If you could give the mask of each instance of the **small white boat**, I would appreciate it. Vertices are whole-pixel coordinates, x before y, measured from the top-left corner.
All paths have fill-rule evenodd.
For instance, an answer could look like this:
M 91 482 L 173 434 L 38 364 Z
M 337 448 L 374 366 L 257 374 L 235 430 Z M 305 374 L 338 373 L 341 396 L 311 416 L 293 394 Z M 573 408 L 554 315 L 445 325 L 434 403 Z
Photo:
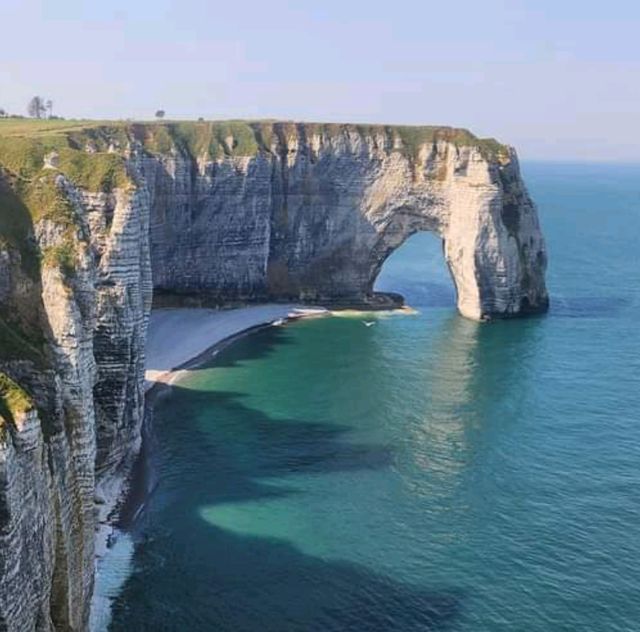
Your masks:
M 362 321 L 365 326 L 368 327 L 369 327 L 375 324 L 375 321 Z

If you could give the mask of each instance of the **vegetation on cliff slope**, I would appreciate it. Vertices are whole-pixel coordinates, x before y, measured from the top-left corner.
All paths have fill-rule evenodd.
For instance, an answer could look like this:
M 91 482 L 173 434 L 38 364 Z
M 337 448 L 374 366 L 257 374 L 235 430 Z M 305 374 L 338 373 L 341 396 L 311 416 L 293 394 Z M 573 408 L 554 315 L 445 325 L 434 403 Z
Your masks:
M 19 254 L 20 266 L 30 279 L 38 282 L 41 266 L 58 266 L 66 277 L 73 273 L 76 262 L 74 247 L 78 227 L 73 206 L 63 189 L 61 175 L 76 186 L 91 192 L 105 192 L 135 186 L 127 170 L 125 151 L 136 145 L 151 153 L 168 156 L 176 152 L 198 159 L 217 160 L 227 157 L 253 156 L 261 152 L 285 151 L 290 142 L 298 138 L 307 142 L 318 135 L 323 142 L 355 136 L 380 139 L 390 151 L 400 151 L 415 160 L 422 146 L 444 141 L 460 146 L 476 146 L 489 158 L 498 158 L 509 153 L 506 147 L 491 139 L 479 139 L 466 130 L 439 126 L 396 126 L 325 123 L 298 123 L 291 121 L 164 121 L 152 122 L 20 119 L 4 118 L 0 120 L 0 251 L 10 249 Z M 58 242 L 40 252 L 35 239 L 36 227 L 45 220 L 57 227 Z M 19 343 L 4 336 L 0 341 L 1 348 Z
M 4 162 L 1 140 L 10 140 L 16 151 L 33 169 L 43 156 L 43 149 L 61 151 L 59 169 L 78 185 L 91 190 L 100 190 L 104 187 L 121 185 L 126 176 L 118 150 L 124 149 L 131 140 L 137 141 L 150 152 L 164 155 L 176 151 L 188 154 L 195 158 L 218 159 L 228 156 L 253 156 L 260 151 L 270 152 L 274 139 L 287 140 L 297 136 L 308 139 L 315 135 L 331 140 L 341 135 L 384 136 L 390 139 L 395 151 L 401 151 L 414 158 L 421 145 L 442 141 L 450 142 L 457 146 L 476 146 L 488 158 L 500 158 L 508 154 L 508 148 L 493 139 L 480 139 L 465 129 L 442 126 L 407 126 L 327 123 L 261 120 L 131 122 L 127 121 L 66 121 L 5 119 L 0 121 L 0 163 Z
M 0 307 L 0 361 L 27 360 L 40 367 L 47 365 L 46 334 L 43 330 L 39 305 L 41 268 L 57 266 L 66 277 L 73 275 L 77 261 L 75 246 L 78 240 L 78 223 L 75 209 L 65 190 L 65 179 L 87 192 L 109 192 L 116 188 L 129 188 L 135 186 L 127 166 L 127 150 L 137 147 L 153 154 L 168 156 L 178 153 L 200 160 L 219 160 L 231 157 L 250 157 L 261 153 L 286 152 L 292 140 L 309 141 L 316 136 L 323 142 L 356 137 L 380 139 L 388 151 L 400 151 L 414 161 L 423 146 L 443 141 L 458 146 L 476 147 L 489 159 L 502 160 L 509 155 L 508 148 L 492 139 L 479 139 L 466 130 L 439 126 L 400 126 L 356 124 L 279 122 L 270 120 L 246 121 L 164 121 L 150 122 L 63 120 L 36 120 L 1 118 L 0 123 L 0 258 L 1 272 L 9 276 L 15 292 Z M 1 415 L 5 417 L 27 405 L 26 394 L 5 375 L 0 381 Z M 48 232 L 51 245 L 40 251 L 34 235 L 44 226 Z M 16 281 L 17 266 L 24 274 Z
M 215 160 L 228 156 L 253 156 L 266 147 L 260 144 L 253 129 L 248 123 L 240 121 L 226 121 L 222 122 L 181 122 L 154 124 L 134 125 L 134 130 L 146 149 L 154 153 L 168 154 L 175 150 L 185 153 L 196 159 L 202 158 Z
M 125 160 L 122 155 L 97 150 L 93 134 L 89 133 L 80 134 L 71 132 L 43 134 L 39 133 L 23 136 L 2 134 L 4 122 L 0 122 L 0 164 L 4 169 L 25 180 L 33 179 L 46 169 L 60 172 L 76 185 L 88 191 L 108 191 L 114 188 L 127 186 L 128 182 Z M 49 165 L 45 167 L 45 158 L 49 160 Z
M 0 166 L 0 243 L 14 248 L 19 252 L 23 270 L 34 280 L 38 277 L 40 258 L 34 239 L 34 225 L 43 220 L 48 220 L 59 227 L 61 243 L 67 250 L 73 247 L 73 234 L 76 229 L 75 220 L 75 213 L 70 201 L 56 182 L 56 173 L 46 172 L 30 177 L 20 177 L 3 171 Z M 53 260 L 49 258 L 47 263 L 51 264 Z
M 95 123 L 82 124 L 65 121 L 32 121 L 7 119 L 0 122 L 0 244 L 15 248 L 20 254 L 23 269 L 32 278 L 37 278 L 41 255 L 44 265 L 58 264 L 65 273 L 73 269 L 73 235 L 77 228 L 74 209 L 58 178 L 61 173 L 75 185 L 87 191 L 98 192 L 129 187 L 131 183 L 126 170 L 126 162 L 123 155 L 109 150 L 113 144 L 128 142 L 124 130 Z M 61 243 L 44 253 L 38 253 L 34 238 L 34 225 L 43 220 L 48 220 L 60 228 Z
M 22 388 L 4 373 L 0 372 L 0 441 L 4 440 L 5 436 L 7 422 L 14 424 L 17 417 L 31 410 L 34 406 L 32 399 Z
M 317 136 L 326 141 L 355 136 L 382 139 L 390 151 L 401 151 L 414 161 L 423 146 L 442 141 L 456 145 L 477 147 L 488 159 L 508 160 L 508 148 L 492 139 L 479 139 L 467 130 L 440 126 L 395 126 L 325 123 L 298 123 L 291 121 L 161 121 L 157 122 L 45 120 L 5 118 L 0 121 L 0 246 L 7 244 L 20 252 L 23 267 L 32 277 L 36 276 L 40 256 L 46 265 L 54 263 L 69 270 L 74 266 L 72 253 L 74 222 L 73 210 L 57 179 L 61 173 L 74 185 L 89 192 L 105 192 L 134 185 L 127 171 L 125 151 L 136 143 L 151 153 L 169 155 L 175 152 L 206 160 L 251 156 L 261 152 L 284 151 L 293 139 L 309 140 Z M 47 253 L 37 253 L 34 237 L 34 225 L 45 219 L 62 226 L 66 232 L 64 243 Z

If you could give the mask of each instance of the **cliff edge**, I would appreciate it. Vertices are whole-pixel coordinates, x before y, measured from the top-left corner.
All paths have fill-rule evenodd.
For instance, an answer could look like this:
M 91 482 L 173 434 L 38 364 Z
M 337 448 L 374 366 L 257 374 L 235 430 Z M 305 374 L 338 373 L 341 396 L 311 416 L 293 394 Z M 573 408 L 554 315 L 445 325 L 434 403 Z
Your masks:
M 164 303 L 219 304 L 270 301 L 302 301 L 336 305 L 386 307 L 400 298 L 373 293 L 375 279 L 387 256 L 415 231 L 429 230 L 439 235 L 457 293 L 457 307 L 464 316 L 480 320 L 545 311 L 548 301 L 544 280 L 546 255 L 536 211 L 521 180 L 515 151 L 492 140 L 480 140 L 465 130 L 443 127 L 412 127 L 268 122 L 126 123 L 24 120 L 0 120 L 0 630 L 85 630 L 93 587 L 95 527 L 108 513 L 137 452 L 143 413 L 144 340 L 152 298 Z

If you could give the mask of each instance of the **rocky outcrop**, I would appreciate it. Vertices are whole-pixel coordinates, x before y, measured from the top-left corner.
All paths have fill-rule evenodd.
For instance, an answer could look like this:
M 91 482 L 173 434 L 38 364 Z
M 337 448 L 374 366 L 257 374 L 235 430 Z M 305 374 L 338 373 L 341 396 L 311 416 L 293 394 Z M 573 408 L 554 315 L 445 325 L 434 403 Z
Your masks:
M 66 221 L 45 216 L 32 226 L 35 244 L 41 255 L 36 277 L 26 274 L 24 256 L 6 244 L 1 274 L 7 289 L 1 312 L 0 335 L 12 332 L 13 338 L 1 337 L 0 375 L 10 376 L 28 393 L 32 407 L 15 415 L 6 405 L 0 414 L 0 630 L 85 630 L 88 621 L 95 566 L 94 544 L 97 521 L 108 514 L 139 446 L 143 398 L 142 384 L 145 330 L 151 299 L 150 271 L 147 242 L 146 208 L 139 208 L 139 192 L 118 191 L 99 195 L 83 193 L 62 175 L 54 175 L 51 184 L 68 203 Z
M 441 134 L 408 149 L 395 129 L 373 129 L 367 132 L 347 126 L 335 134 L 314 126 L 275 124 L 268 149 L 251 156 L 230 156 L 214 161 L 198 160 L 177 150 L 171 155 L 143 160 L 142 169 L 152 189 L 151 240 L 154 285 L 161 291 L 226 300 L 293 300 L 350 305 L 380 304 L 380 298 L 373 294 L 374 281 L 385 259 L 415 231 L 430 230 L 443 239 L 444 252 L 458 295 L 458 308 L 463 315 L 477 320 L 546 310 L 547 300 L 544 278 L 546 256 L 536 212 L 521 180 L 515 152 L 508 147 L 458 143 Z
M 74 127 L 28 138 L 0 136 L 0 579 L 0 630 L 85 630 L 93 583 L 95 527 L 109 512 L 139 447 L 143 404 L 144 343 L 153 285 L 157 297 L 165 301 L 226 303 L 284 300 L 380 307 L 397 303 L 398 298 L 375 294 L 372 287 L 384 261 L 411 233 L 427 229 L 438 234 L 457 290 L 459 312 L 476 320 L 542 311 L 548 306 L 544 278 L 546 255 L 534 207 L 521 180 L 514 151 L 491 140 L 479 140 L 464 130 L 272 123 L 187 123 Z
M 143 166 L 147 181 L 152 182 L 151 243 L 154 284 L 159 291 L 230 301 L 285 299 L 351 305 L 375 304 L 381 300 L 372 293 L 375 280 L 386 257 L 418 230 L 430 230 L 442 237 L 445 255 L 457 292 L 460 313 L 476 320 L 546 310 L 547 296 L 544 281 L 546 256 L 536 212 L 521 180 L 514 150 L 499 146 L 490 150 L 481 144 L 460 144 L 437 136 L 409 151 L 393 129 L 373 130 L 369 135 L 349 126 L 336 134 L 302 125 L 275 125 L 269 148 L 252 156 L 231 156 L 214 161 L 196 160 L 178 151 L 159 160 L 148 157 Z

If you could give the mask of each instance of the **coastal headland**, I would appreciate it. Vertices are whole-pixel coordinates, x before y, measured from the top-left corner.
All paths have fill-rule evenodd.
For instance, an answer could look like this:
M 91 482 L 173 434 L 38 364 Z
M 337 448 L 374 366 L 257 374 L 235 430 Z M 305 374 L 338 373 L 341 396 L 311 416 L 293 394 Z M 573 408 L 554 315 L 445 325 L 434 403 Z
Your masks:
M 145 369 L 165 373 L 181 365 L 183 341 L 167 335 L 150 341 L 158 366 L 144 364 L 151 305 L 208 308 L 279 303 L 273 314 L 244 311 L 246 322 L 223 311 L 208 325 L 192 322 L 207 347 L 237 330 L 288 317 L 291 304 L 378 309 L 402 305 L 401 296 L 373 292 L 374 282 L 386 258 L 416 231 L 431 231 L 441 238 L 461 314 L 478 321 L 544 312 L 549 304 L 545 285 L 546 251 L 535 208 L 521 178 L 514 149 L 456 128 L 252 121 L 157 122 L 36 121 L 0 120 L 0 557 L 0 623 L 10 629 L 83 629 L 87 627 L 95 576 L 96 528 L 119 497 L 140 449 L 146 388 Z

